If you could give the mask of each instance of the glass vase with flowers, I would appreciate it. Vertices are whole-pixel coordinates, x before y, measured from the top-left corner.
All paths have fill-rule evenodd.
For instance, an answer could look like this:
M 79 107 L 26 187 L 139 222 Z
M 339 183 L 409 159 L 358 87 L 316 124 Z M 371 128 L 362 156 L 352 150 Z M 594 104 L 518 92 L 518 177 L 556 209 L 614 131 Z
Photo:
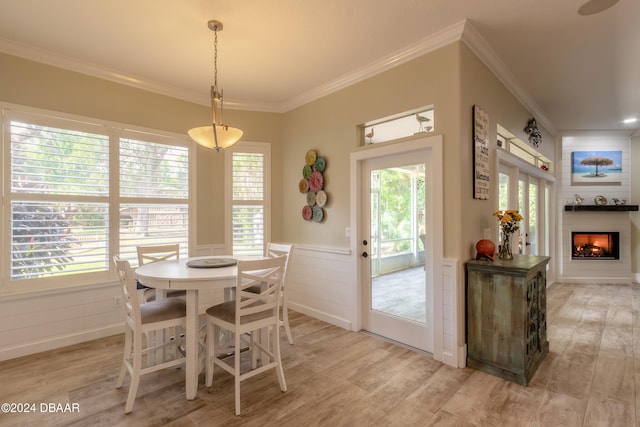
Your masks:
M 493 216 L 497 218 L 500 227 L 501 241 L 499 246 L 498 257 L 504 260 L 509 260 L 513 259 L 513 256 L 511 242 L 513 234 L 519 229 L 519 223 L 523 218 L 517 210 L 499 210 L 493 213 Z

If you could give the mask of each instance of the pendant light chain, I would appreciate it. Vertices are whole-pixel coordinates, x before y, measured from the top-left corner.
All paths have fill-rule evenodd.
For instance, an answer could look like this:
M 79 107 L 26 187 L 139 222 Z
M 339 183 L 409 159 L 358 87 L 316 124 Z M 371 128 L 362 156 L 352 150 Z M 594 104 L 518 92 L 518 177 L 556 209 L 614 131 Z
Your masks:
M 218 49 L 218 45 L 217 26 L 214 32 L 214 86 L 217 92 L 217 65 Z
M 226 129 L 228 127 L 224 123 L 224 119 L 223 94 L 221 90 L 219 90 L 217 83 L 217 78 L 218 70 L 217 66 L 218 58 L 218 28 L 216 25 L 214 28 L 214 84 L 213 95 L 214 99 L 213 102 L 219 102 L 219 113 L 216 114 L 219 120 L 216 124 L 221 126 Z

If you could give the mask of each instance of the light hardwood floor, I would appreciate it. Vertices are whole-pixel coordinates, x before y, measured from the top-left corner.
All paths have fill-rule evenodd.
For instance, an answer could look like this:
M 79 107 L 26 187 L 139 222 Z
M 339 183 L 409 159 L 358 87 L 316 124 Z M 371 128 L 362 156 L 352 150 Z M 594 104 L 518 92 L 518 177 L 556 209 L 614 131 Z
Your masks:
M 123 414 L 128 382 L 122 390 L 114 389 L 123 342 L 119 335 L 0 363 L 0 402 L 29 403 L 78 403 L 81 413 L 0 414 L 0 425 L 159 426 L 221 425 L 332 426 L 638 426 L 640 402 L 640 285 L 587 285 L 555 284 L 548 288 L 548 326 L 550 352 L 527 388 L 471 369 L 456 369 L 435 361 L 429 356 L 362 333 L 350 332 L 297 313 L 290 313 L 295 345 L 289 345 L 283 336 L 282 345 L 288 392 L 280 392 L 274 372 L 265 373 L 246 382 L 242 388 L 243 416 L 234 416 L 232 376 L 217 371 L 212 388 L 200 386 L 197 399 L 185 401 L 182 368 L 163 371 L 143 377 L 132 415 Z

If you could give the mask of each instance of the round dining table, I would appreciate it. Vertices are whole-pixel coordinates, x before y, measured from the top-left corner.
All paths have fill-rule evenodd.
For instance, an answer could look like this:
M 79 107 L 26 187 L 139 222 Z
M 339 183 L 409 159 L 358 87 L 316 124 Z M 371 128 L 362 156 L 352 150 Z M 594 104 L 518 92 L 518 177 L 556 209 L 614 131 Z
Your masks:
M 139 267 L 135 270 L 137 278 L 143 285 L 153 288 L 164 290 L 186 290 L 186 312 L 185 345 L 186 356 L 185 367 L 185 388 L 187 401 L 195 398 L 197 394 L 199 369 L 199 319 L 199 309 L 198 294 L 199 290 L 220 289 L 229 289 L 236 286 L 237 266 L 233 262 L 239 259 L 256 259 L 256 257 L 208 256 L 148 263 Z M 230 292 L 225 292 L 225 299 L 228 299 Z M 187 264 L 194 265 L 198 267 L 191 267 Z

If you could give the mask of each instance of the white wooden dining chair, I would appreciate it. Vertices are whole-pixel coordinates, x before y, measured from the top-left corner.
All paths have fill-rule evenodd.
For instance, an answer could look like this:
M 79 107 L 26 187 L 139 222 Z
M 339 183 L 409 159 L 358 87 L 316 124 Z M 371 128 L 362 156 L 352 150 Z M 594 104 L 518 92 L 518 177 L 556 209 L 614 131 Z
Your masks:
M 280 352 L 280 333 L 279 323 L 280 296 L 285 271 L 286 255 L 276 257 L 253 260 L 238 260 L 235 293 L 235 299 L 213 306 L 206 310 L 207 324 L 206 383 L 209 388 L 213 381 L 214 366 L 218 366 L 234 376 L 235 406 L 236 416 L 241 414 L 240 386 L 241 382 L 270 369 L 276 370 L 281 391 L 286 391 L 286 385 Z M 239 350 L 244 343 L 249 346 L 249 355 L 253 361 L 252 353 L 259 349 L 262 362 L 260 366 L 241 369 L 240 351 L 235 351 L 232 358 L 225 354 L 217 357 L 215 346 L 219 328 L 234 334 L 234 348 Z M 246 289 L 259 284 L 263 290 L 259 293 L 251 292 Z M 266 340 L 257 339 L 262 334 L 269 336 Z
M 125 343 L 121 368 L 116 384 L 116 388 L 121 388 L 125 376 L 128 372 L 131 379 L 125 407 L 125 413 L 130 413 L 133 408 L 141 376 L 153 372 L 163 369 L 184 364 L 186 359 L 177 350 L 178 341 L 162 341 L 160 345 L 155 345 L 153 340 L 149 340 L 148 336 L 157 331 L 162 331 L 180 326 L 184 329 L 186 322 L 186 302 L 180 298 L 168 298 L 141 304 L 137 290 L 134 273 L 128 261 L 122 260 L 117 256 L 113 256 L 114 261 L 123 293 L 125 312 Z M 160 347 L 173 346 L 173 358 L 169 360 L 155 358 L 151 355 Z
M 294 342 L 289 323 L 286 286 L 286 278 L 290 260 L 293 253 L 293 245 L 268 242 L 266 250 L 266 256 L 270 257 L 286 255 L 285 269 L 282 283 L 281 298 L 281 308 L 282 316 L 279 320 L 279 325 L 285 328 L 288 341 L 292 346 Z
M 265 251 L 265 256 L 269 257 L 273 257 L 285 255 L 286 256 L 285 269 L 281 294 L 281 316 L 279 319 L 279 325 L 285 328 L 285 332 L 288 340 L 292 346 L 294 342 L 289 323 L 286 286 L 286 278 L 289 264 L 293 251 L 293 245 L 268 242 Z M 261 287 L 257 285 L 249 288 L 249 291 L 256 292 L 261 292 Z
M 164 244 L 160 245 L 140 245 L 136 247 L 138 260 L 138 267 L 148 263 L 175 259 L 179 259 L 179 244 Z M 156 299 L 156 290 L 152 288 L 146 288 L 143 292 L 143 302 L 148 302 Z M 186 292 L 178 290 L 170 290 L 166 292 L 166 297 L 186 297 Z

